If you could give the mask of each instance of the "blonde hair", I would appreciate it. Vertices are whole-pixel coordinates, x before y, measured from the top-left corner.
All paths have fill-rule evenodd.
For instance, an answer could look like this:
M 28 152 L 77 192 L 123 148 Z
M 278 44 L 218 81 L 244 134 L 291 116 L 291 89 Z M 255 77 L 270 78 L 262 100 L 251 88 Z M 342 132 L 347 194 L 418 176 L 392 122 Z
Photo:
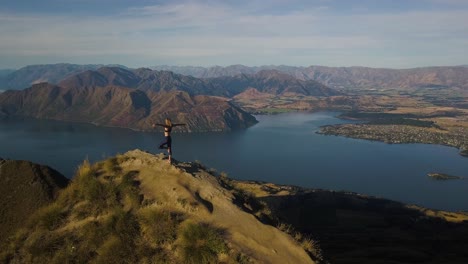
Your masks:
M 166 126 L 172 126 L 172 122 L 171 121 L 169 118 L 166 118 L 165 121 Z

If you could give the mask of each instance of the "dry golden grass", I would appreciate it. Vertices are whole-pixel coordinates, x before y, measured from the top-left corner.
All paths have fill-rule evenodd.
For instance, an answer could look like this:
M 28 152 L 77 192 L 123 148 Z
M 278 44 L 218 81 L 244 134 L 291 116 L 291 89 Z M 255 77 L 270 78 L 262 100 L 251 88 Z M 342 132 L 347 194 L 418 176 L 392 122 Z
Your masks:
M 218 179 L 199 166 L 187 164 L 170 165 L 160 157 L 140 151 L 132 151 L 120 156 L 94 164 L 84 161 L 79 167 L 75 178 L 60 195 L 55 203 L 39 211 L 35 219 L 22 233 L 18 234 L 1 257 L 1 261 L 12 258 L 21 263 L 69 263 L 73 262 L 86 263 L 219 263 L 248 263 L 257 261 L 261 263 L 274 261 L 302 263 L 313 263 L 303 249 L 290 237 L 273 227 L 262 224 L 253 214 L 242 211 L 233 201 L 232 193 L 219 185 Z M 263 214 L 271 214 L 264 208 Z M 195 170 L 191 174 L 185 171 Z
M 429 217 L 434 217 L 441 218 L 449 222 L 458 223 L 460 223 L 464 221 L 468 221 L 468 213 L 466 212 L 452 212 L 433 210 L 413 205 L 409 205 L 406 207 L 417 210 Z

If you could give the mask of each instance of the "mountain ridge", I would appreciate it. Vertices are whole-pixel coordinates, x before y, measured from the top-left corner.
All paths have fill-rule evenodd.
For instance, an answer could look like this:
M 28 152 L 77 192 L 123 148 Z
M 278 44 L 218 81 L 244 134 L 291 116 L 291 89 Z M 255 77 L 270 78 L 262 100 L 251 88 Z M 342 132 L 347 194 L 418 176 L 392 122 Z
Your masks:
M 207 95 L 232 97 L 250 88 L 255 88 L 261 91 L 277 95 L 288 93 L 304 95 L 327 96 L 340 94 L 340 93 L 312 80 L 305 81 L 299 80 L 292 76 L 276 70 L 265 70 L 252 74 L 241 74 L 231 77 L 227 76 L 207 79 L 201 79 L 168 71 L 158 71 L 142 68 L 131 71 L 118 68 L 103 67 L 95 71 L 90 70 L 74 75 L 63 80 L 57 85 L 76 88 L 86 86 L 104 86 L 113 85 L 155 92 L 179 90 L 186 92 L 192 95 Z
M 461 66 L 443 66 L 423 67 L 404 69 L 376 68 L 358 66 L 346 67 L 313 66 L 301 67 L 280 65 L 260 66 L 251 67 L 242 65 L 231 65 L 233 66 L 222 67 L 218 66 L 205 68 L 201 67 L 181 66 L 154 66 L 150 68 L 157 70 L 162 69 L 170 70 L 182 74 L 191 75 L 196 77 L 211 78 L 222 76 L 233 76 L 240 73 L 253 74 L 262 70 L 271 69 L 282 71 L 302 80 L 314 80 L 335 89 L 344 89 L 395 88 L 408 89 L 436 85 L 449 88 L 456 87 L 468 89 L 468 68 Z
M 254 74 L 262 70 L 277 70 L 291 75 L 301 80 L 314 80 L 335 89 L 410 89 L 431 87 L 468 89 L 467 67 L 463 65 L 459 66 L 437 66 L 402 69 L 380 68 L 375 68 L 360 66 L 344 67 L 312 66 L 290 66 L 282 65 L 246 66 L 238 64 L 224 67 L 220 66 L 207 67 L 191 66 L 153 66 L 148 68 L 153 70 L 164 71 L 171 71 L 179 74 L 192 76 L 198 78 L 215 78 L 223 76 L 235 76 L 241 74 Z M 0 90 L 13 89 L 20 89 L 28 87 L 35 82 L 46 81 L 56 83 L 71 75 L 87 70 L 96 70 L 104 65 L 51 64 L 53 65 L 31 65 L 6 75 L 0 85 Z M 117 66 L 121 68 L 130 69 L 121 65 Z
M 0 78 L 0 90 L 17 89 L 23 89 L 29 87 L 33 84 L 43 82 L 57 83 L 61 80 L 69 76 L 88 70 L 95 70 L 107 65 L 103 64 L 83 64 L 58 63 L 56 64 L 45 64 L 29 65 L 13 71 Z M 116 65 L 121 68 L 128 68 L 122 65 Z M 108 65 L 109 66 L 117 66 L 115 65 Z
M 188 125 L 176 130 L 190 132 L 223 131 L 247 128 L 257 122 L 253 116 L 245 111 L 234 101 L 229 98 L 253 88 L 267 94 L 290 97 L 301 96 L 316 96 L 320 97 L 342 94 L 314 81 L 303 81 L 281 72 L 273 70 L 267 70 L 251 75 L 244 74 L 233 77 L 223 77 L 212 79 L 200 79 L 171 72 L 146 69 L 129 70 L 116 67 L 102 67 L 96 70 L 87 70 L 66 78 L 56 85 L 48 83 L 39 83 L 23 90 L 9 90 L 0 94 L 0 117 L 19 116 L 67 121 L 92 123 L 97 125 L 129 128 L 150 131 L 152 122 L 161 122 L 167 117 Z

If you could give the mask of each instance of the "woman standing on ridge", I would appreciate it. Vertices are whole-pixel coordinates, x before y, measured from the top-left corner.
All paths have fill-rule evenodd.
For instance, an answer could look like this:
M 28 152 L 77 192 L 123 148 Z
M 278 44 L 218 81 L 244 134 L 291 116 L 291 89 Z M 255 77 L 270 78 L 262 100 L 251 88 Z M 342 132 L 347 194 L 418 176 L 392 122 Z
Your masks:
M 157 123 L 151 125 L 154 129 L 156 126 L 160 126 L 164 127 L 164 133 L 165 139 L 160 143 L 159 148 L 160 149 L 167 149 L 168 151 L 169 162 L 171 165 L 172 161 L 172 145 L 171 132 L 173 127 L 187 125 L 185 124 L 172 124 L 171 120 L 168 118 L 165 119 L 165 124 L 161 124 Z

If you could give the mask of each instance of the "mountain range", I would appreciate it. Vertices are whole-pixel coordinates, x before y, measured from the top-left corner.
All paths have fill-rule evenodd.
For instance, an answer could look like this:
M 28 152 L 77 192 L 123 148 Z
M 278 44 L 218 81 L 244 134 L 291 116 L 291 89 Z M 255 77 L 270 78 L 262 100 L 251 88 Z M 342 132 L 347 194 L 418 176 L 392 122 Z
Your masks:
M 230 65 L 232 66 L 222 67 L 218 66 L 205 68 L 201 67 L 183 66 L 153 66 L 152 69 L 159 70 L 166 70 L 186 75 L 202 78 L 210 78 L 224 76 L 233 76 L 241 74 L 253 74 L 263 70 L 277 70 L 291 75 L 301 80 L 314 80 L 335 89 L 400 89 L 433 87 L 446 88 L 455 88 L 468 89 L 468 68 L 463 66 L 433 67 L 427 67 L 408 69 L 394 69 L 359 67 L 334 67 L 318 66 L 300 67 L 280 65 L 281 66 L 270 66 L 250 67 L 242 65 Z
M 68 77 L 58 82 L 58 86 L 72 88 L 117 86 L 137 89 L 143 91 L 161 92 L 162 91 L 184 91 L 191 95 L 208 95 L 215 96 L 232 97 L 250 88 L 254 88 L 260 91 L 275 95 L 292 94 L 323 96 L 337 95 L 339 92 L 333 90 L 320 83 L 310 80 L 306 81 L 298 79 L 292 76 L 276 70 L 265 70 L 252 74 L 242 74 L 238 75 L 204 79 L 178 74 L 168 71 L 157 71 L 145 68 L 141 68 L 134 70 L 126 69 L 118 67 L 103 67 L 96 70 L 88 70 Z
M 317 66 L 303 67 L 278 66 L 249 67 L 241 65 L 208 68 L 194 67 L 167 67 L 157 70 L 147 68 L 131 69 L 119 66 L 103 67 L 92 65 L 55 64 L 30 66 L 4 75 L 4 80 L 22 80 L 23 84 L 39 82 L 26 89 L 14 91 L 10 90 L 0 94 L 0 116 L 21 116 L 93 123 L 98 125 L 124 127 L 141 130 L 150 130 L 152 122 L 161 122 L 166 116 L 188 125 L 184 131 L 228 131 L 234 129 L 248 127 L 256 122 L 255 118 L 239 107 L 249 105 L 249 99 L 280 102 L 282 97 L 298 100 L 304 96 L 320 97 L 324 100 L 336 101 L 336 97 L 352 94 L 352 90 L 381 88 L 382 89 L 420 89 L 443 90 L 450 94 L 458 89 L 464 93 L 468 90 L 468 68 L 460 66 L 454 67 L 434 67 L 400 70 L 357 67 L 339 68 Z M 309 105 L 312 101 L 307 105 L 295 105 L 292 109 L 315 109 Z M 186 75 L 195 73 L 203 78 Z M 174 73 L 175 70 L 185 74 Z M 0 85 L 0 90 L 6 89 Z
M 105 66 L 101 64 L 91 64 L 83 65 L 63 63 L 58 64 L 30 65 L 17 70 L 0 70 L 0 90 L 17 89 L 22 89 L 27 88 L 34 84 L 43 82 L 56 83 L 69 76 L 88 70 L 95 70 Z M 127 68 L 122 65 L 106 65 L 109 66 L 117 66 L 121 68 Z
M 23 116 L 68 121 L 86 122 L 106 126 L 126 127 L 141 130 L 149 130 L 153 122 L 161 122 L 166 116 L 188 125 L 181 130 L 190 131 L 228 131 L 233 129 L 244 128 L 256 123 L 255 118 L 232 103 L 229 98 L 250 89 L 273 95 L 303 95 L 326 96 L 341 94 L 313 80 L 304 81 L 274 70 L 262 71 L 252 75 L 240 75 L 232 77 L 222 77 L 207 79 L 201 79 L 165 71 L 156 71 L 144 68 L 133 70 L 116 67 L 102 67 L 96 70 L 88 70 L 69 76 L 56 84 L 46 83 L 39 83 L 23 90 L 9 90 L 0 94 L 0 116 Z
M 109 85 L 104 87 L 94 86 L 59 86 L 46 83 L 41 83 L 20 91 L 10 90 L 0 94 L 0 116 L 24 116 L 38 118 L 91 123 L 104 126 L 123 127 L 140 130 L 150 130 L 153 123 L 157 122 L 162 123 L 164 118 L 168 117 L 180 123 L 184 123 L 188 125 L 177 129 L 190 132 L 199 131 L 228 131 L 233 129 L 244 128 L 256 123 L 255 118 L 223 98 L 201 95 L 191 95 L 183 91 L 164 91 L 160 92 L 144 91 L 132 88 Z
M 409 69 L 394 69 L 359 67 L 337 67 L 315 66 L 302 67 L 279 65 L 252 67 L 241 65 L 233 65 L 224 67 L 219 66 L 209 67 L 185 66 L 154 66 L 149 68 L 158 72 L 165 72 L 169 71 L 174 73 L 203 79 L 229 76 L 250 75 L 266 70 L 274 70 L 288 74 L 302 81 L 314 80 L 334 89 L 402 89 L 425 88 L 456 88 L 468 90 L 468 69 L 467 65 L 439 67 L 424 67 Z M 0 90 L 15 89 L 23 89 L 29 87 L 34 83 L 43 82 L 57 83 L 70 76 L 88 70 L 97 70 L 104 65 L 49 64 L 51 65 L 30 65 L 15 71 L 8 70 L 0 71 Z M 120 68 L 129 69 L 124 66 L 116 65 Z

